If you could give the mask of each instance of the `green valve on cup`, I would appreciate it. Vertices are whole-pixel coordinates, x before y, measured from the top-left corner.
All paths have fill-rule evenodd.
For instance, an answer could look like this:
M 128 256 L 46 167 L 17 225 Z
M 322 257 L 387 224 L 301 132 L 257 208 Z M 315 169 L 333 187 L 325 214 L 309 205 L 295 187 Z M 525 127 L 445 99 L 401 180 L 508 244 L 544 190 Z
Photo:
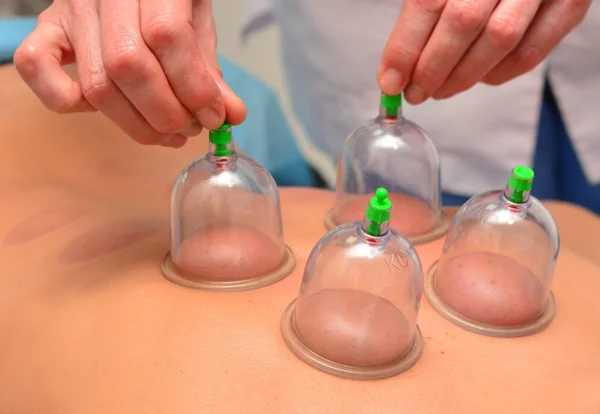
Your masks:
M 398 115 L 399 109 L 402 104 L 402 94 L 394 95 L 390 95 L 382 94 L 380 102 L 381 105 L 385 110 L 386 115 L 394 117 Z
M 513 169 L 507 183 L 508 188 L 512 189 L 512 192 L 509 198 L 510 201 L 516 203 L 523 203 L 529 192 L 531 191 L 534 177 L 534 172 L 531 168 L 523 166 L 518 166 Z
M 390 220 L 392 204 L 388 197 L 388 191 L 384 188 L 378 188 L 374 197 L 371 199 L 367 208 L 365 216 L 369 223 L 365 231 L 371 236 L 378 237 L 381 235 L 381 225 Z
M 232 149 L 227 148 L 228 144 L 232 141 L 232 133 L 230 124 L 224 123 L 222 126 L 215 130 L 211 130 L 209 133 L 209 141 L 216 146 L 215 153 L 216 156 L 228 156 L 232 154 Z

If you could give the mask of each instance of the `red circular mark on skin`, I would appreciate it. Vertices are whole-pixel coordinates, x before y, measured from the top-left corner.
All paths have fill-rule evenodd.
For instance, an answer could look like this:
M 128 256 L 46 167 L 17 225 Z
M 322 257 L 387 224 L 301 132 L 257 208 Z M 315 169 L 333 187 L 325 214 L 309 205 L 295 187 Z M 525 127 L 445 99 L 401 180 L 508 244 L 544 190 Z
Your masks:
M 533 322 L 543 312 L 544 300 L 544 291 L 542 285 L 529 270 L 511 258 L 500 254 L 480 251 L 463 254 L 452 258 L 445 262 L 440 264 L 436 277 L 436 290 L 443 302 L 460 314 L 477 322 L 499 326 L 516 326 Z
M 82 263 L 103 257 L 131 246 L 151 237 L 158 232 L 158 228 L 150 222 L 141 220 L 120 220 L 102 224 L 82 234 L 67 244 L 63 250 L 59 255 L 59 259 L 62 263 L 69 264 Z
M 364 291 L 341 289 L 339 290 L 324 290 L 296 303 L 295 325 L 301 341 L 312 351 L 325 358 L 338 363 L 353 366 L 379 366 L 397 362 L 406 352 L 411 344 L 412 338 L 409 334 L 409 326 L 405 317 L 391 302 Z
M 32 241 L 66 226 L 84 216 L 87 212 L 79 207 L 58 207 L 40 212 L 28 217 L 12 228 L 3 240 L 3 244 L 8 245 L 14 245 L 26 243 Z
M 198 280 L 231 281 L 246 280 L 264 275 L 276 269 L 283 261 L 283 249 L 280 245 L 261 232 L 249 226 L 229 224 L 216 224 L 203 228 L 183 241 L 178 252 L 174 256 L 174 264 L 181 274 L 190 280 Z
M 427 203 L 415 197 L 398 193 L 390 193 L 388 196 L 393 205 L 392 210 L 392 216 L 390 222 L 391 227 L 395 229 L 405 236 L 409 237 L 428 233 L 435 228 L 437 221 L 436 217 L 429 207 Z M 341 210 L 337 211 L 336 217 L 337 223 L 344 223 L 356 220 L 362 220 L 365 214 L 365 210 L 372 196 L 366 195 L 355 198 L 347 203 Z

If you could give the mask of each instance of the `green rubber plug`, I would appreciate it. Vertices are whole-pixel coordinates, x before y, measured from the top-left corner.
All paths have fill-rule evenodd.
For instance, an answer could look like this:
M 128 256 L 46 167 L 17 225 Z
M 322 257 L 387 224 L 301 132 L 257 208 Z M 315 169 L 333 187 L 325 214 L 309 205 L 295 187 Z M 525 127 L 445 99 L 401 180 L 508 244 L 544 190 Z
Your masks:
M 400 108 L 402 104 L 402 94 L 394 95 L 390 95 L 382 94 L 380 102 L 382 107 L 384 108 L 387 116 L 397 116 Z
M 531 191 L 533 183 L 534 176 L 534 172 L 531 168 L 523 166 L 517 166 L 512 170 L 511 175 L 508 180 L 507 186 L 513 190 L 513 191 L 509 199 L 511 202 L 518 203 L 524 203 L 524 193 Z
M 376 237 L 380 236 L 381 232 L 380 228 L 383 223 L 390 220 L 392 204 L 388 198 L 388 191 L 384 188 L 378 188 L 374 197 L 371 199 L 366 211 L 366 219 L 369 220 L 369 224 L 366 230 L 367 234 Z
M 222 126 L 215 130 L 211 130 L 209 133 L 209 141 L 216 146 L 215 153 L 216 156 L 228 156 L 232 154 L 232 150 L 226 147 L 233 140 L 232 134 L 231 127 L 229 123 L 224 123 Z

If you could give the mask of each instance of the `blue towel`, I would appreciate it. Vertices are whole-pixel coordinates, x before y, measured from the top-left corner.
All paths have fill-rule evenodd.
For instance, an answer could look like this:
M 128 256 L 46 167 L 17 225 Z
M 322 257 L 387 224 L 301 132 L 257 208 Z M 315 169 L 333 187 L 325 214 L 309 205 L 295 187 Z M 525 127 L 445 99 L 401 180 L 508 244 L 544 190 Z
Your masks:
M 219 55 L 219 60 L 225 80 L 247 105 L 248 113 L 246 121 L 241 125 L 233 128 L 235 141 L 242 151 L 262 164 L 273 176 L 279 186 L 313 186 L 315 178 L 313 172 L 302 156 L 296 143 L 277 96 L 268 86 L 223 56 Z M 37 18 L 16 18 L 12 19 L 0 19 L 0 64 L 11 62 L 15 50 L 23 40 L 36 26 Z
M 37 18 L 15 18 L 13 19 L 0 19 L 0 64 L 10 62 L 16 49 L 23 40 L 35 27 L 37 23 Z

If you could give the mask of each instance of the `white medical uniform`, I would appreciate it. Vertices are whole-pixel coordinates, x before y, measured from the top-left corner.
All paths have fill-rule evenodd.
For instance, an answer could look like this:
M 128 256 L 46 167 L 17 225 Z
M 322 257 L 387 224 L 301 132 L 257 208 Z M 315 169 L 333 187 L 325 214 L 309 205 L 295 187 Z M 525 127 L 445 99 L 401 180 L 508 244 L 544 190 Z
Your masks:
M 437 147 L 442 165 L 442 189 L 460 195 L 470 195 L 503 185 L 511 168 L 517 165 L 532 165 L 535 149 L 545 76 L 549 77 L 572 143 L 588 180 L 594 185 L 600 181 L 600 1 L 594 1 L 585 19 L 553 52 L 545 62 L 532 71 L 499 87 L 480 84 L 448 100 L 438 101 L 429 100 L 418 106 L 404 105 L 404 115 L 425 129 Z M 348 133 L 360 124 L 377 114 L 380 93 L 375 78 L 385 44 L 401 9 L 402 0 L 245 0 L 243 36 L 247 38 L 267 24 L 278 24 L 281 36 L 282 59 L 292 104 L 297 118 L 314 144 L 328 155 L 331 163 L 335 163 Z

